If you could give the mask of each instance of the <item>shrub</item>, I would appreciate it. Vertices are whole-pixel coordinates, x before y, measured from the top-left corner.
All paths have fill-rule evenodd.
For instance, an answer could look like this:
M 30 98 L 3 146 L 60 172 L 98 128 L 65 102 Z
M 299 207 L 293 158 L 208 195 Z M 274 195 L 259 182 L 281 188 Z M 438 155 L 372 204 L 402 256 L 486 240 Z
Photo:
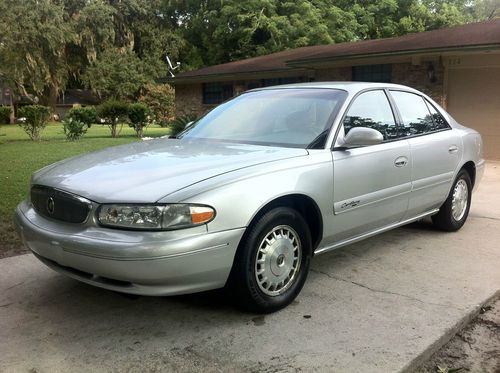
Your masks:
M 97 107 L 97 116 L 103 120 L 110 128 L 111 132 L 111 136 L 114 138 L 118 136 L 123 126 L 123 121 L 126 121 L 128 118 L 128 111 L 129 105 L 125 102 L 112 99 L 103 103 Z M 122 122 L 120 128 L 118 129 L 118 122 Z
M 8 124 L 10 123 L 11 107 L 9 106 L 0 106 L 0 124 Z
M 134 103 L 129 106 L 129 110 L 128 114 L 130 122 L 129 126 L 133 128 L 140 139 L 143 135 L 144 128 L 148 125 L 148 118 L 149 110 L 148 106 L 142 103 Z
M 62 121 L 63 129 L 67 139 L 73 141 L 80 139 L 87 131 L 88 127 L 89 126 L 85 123 L 71 118 L 67 118 Z
M 39 105 L 30 105 L 19 108 L 18 112 L 18 116 L 26 119 L 24 121 L 19 123 L 19 125 L 29 136 L 34 142 L 40 140 L 40 134 L 47 124 L 50 116 L 50 110 L 48 107 Z
M 150 109 L 152 119 L 159 125 L 163 127 L 168 126 L 169 122 L 175 117 L 175 91 L 169 84 L 148 84 L 143 87 L 142 94 L 139 98 L 139 101 L 147 105 Z
M 198 117 L 194 114 L 189 114 L 187 115 L 180 116 L 175 119 L 175 120 L 171 122 L 169 126 L 171 130 L 171 136 L 174 137 L 181 132 L 187 127 L 189 123 L 195 121 Z
M 93 123 L 96 123 L 97 119 L 97 115 L 95 107 L 91 106 L 85 107 L 75 107 L 70 110 L 67 116 L 68 119 L 72 119 L 84 123 L 89 129 Z

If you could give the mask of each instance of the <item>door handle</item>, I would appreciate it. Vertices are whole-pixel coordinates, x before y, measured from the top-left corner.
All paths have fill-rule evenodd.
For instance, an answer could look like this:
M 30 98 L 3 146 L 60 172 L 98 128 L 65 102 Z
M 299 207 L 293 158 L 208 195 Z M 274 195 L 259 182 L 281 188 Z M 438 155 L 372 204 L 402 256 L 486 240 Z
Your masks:
M 403 167 L 408 163 L 408 159 L 406 157 L 402 156 L 399 157 L 395 159 L 394 164 L 396 167 Z
M 451 145 L 448 150 L 449 153 L 454 153 L 458 152 L 458 148 L 459 150 L 458 146 L 454 145 Z

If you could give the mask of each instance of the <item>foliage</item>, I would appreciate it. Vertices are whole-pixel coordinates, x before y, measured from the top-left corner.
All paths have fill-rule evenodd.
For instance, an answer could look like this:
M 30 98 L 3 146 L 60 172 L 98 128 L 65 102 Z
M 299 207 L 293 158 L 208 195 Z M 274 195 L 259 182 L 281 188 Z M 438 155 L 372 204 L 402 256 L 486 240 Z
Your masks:
M 192 0 L 167 1 L 176 6 L 170 15 L 182 21 L 177 23 L 178 30 L 186 41 L 181 51 L 180 59 L 185 68 L 195 68 L 251 57 L 302 46 L 396 36 L 410 32 L 430 30 L 448 26 L 486 19 L 494 6 L 490 4 L 490 12 L 479 13 L 477 9 L 494 0 L 353 0 L 299 0 L 295 1 L 267 0 L 226 0 L 219 2 Z
M 167 75 L 166 54 L 174 61 L 180 61 L 184 70 L 251 57 L 303 46 L 396 36 L 411 32 L 430 30 L 448 26 L 500 17 L 500 3 L 496 0 L 248 0 L 211 1 L 207 0 L 22 0 L 1 0 L 0 6 L 0 78 L 2 85 L 12 88 L 14 94 L 39 99 L 40 103 L 54 108 L 57 97 L 65 88 L 80 88 L 89 87 L 105 98 L 136 98 L 144 86 Z M 166 122 L 162 115 L 161 123 Z
M 180 116 L 170 123 L 171 135 L 172 136 L 174 137 L 181 132 L 187 127 L 190 122 L 194 122 L 197 118 L 195 114 L 190 114 L 186 115 Z
M 144 129 L 148 124 L 148 118 L 149 110 L 148 106 L 142 103 L 134 103 L 129 106 L 128 115 L 130 122 L 129 126 L 135 129 L 138 138 L 142 138 Z
M 143 89 L 140 98 L 139 96 L 139 101 L 147 105 L 150 109 L 153 121 L 165 128 L 175 115 L 175 91 L 169 84 L 146 84 Z
M 125 1 L 103 0 L 82 1 L 78 0 L 1 0 L 0 8 L 0 79 L 18 95 L 39 97 L 41 103 L 46 104 L 54 108 L 58 94 L 67 87 L 76 88 L 83 88 L 85 82 L 91 85 L 97 82 L 84 79 L 88 67 L 93 65 L 95 73 L 101 73 L 100 67 L 107 68 L 111 56 L 116 56 L 116 50 L 122 51 L 129 66 L 135 67 L 139 58 L 143 67 L 141 74 L 145 74 L 148 82 L 159 74 L 166 75 L 165 50 L 175 60 L 182 42 L 172 26 L 176 21 L 162 15 L 162 0 L 129 0 Z M 103 88 L 102 81 L 97 81 L 98 85 L 90 87 L 98 92 Z M 134 94 L 135 89 L 127 90 L 126 95 Z
M 67 116 L 68 119 L 72 119 L 76 121 L 84 123 L 89 129 L 92 124 L 96 123 L 97 119 L 97 114 L 95 106 L 87 106 L 85 107 L 73 107 L 69 112 Z
M 72 118 L 68 118 L 62 121 L 63 126 L 63 130 L 68 140 L 73 141 L 78 140 L 86 133 L 88 128 L 87 124 L 83 122 Z
M 54 106 L 57 94 L 67 81 L 68 75 L 67 61 L 64 53 L 66 45 L 75 40 L 75 35 L 65 18 L 63 5 L 50 0 L 28 0 L 24 1 L 10 0 L 2 0 L 0 4 L 0 59 L 2 63 L 0 77 L 23 94 L 33 93 L 42 96 L 42 103 Z
M 128 118 L 128 110 L 129 106 L 127 102 L 112 99 L 107 101 L 106 101 L 97 107 L 97 116 L 105 122 L 109 127 L 111 131 L 111 135 L 113 138 L 117 137 L 120 133 L 123 126 L 123 121 L 126 121 Z M 118 122 L 122 122 L 119 129 L 118 126 Z
M 0 124 L 6 124 L 10 123 L 10 116 L 12 111 L 10 106 L 0 106 Z
M 89 66 L 83 78 L 88 85 L 98 94 L 105 97 L 111 97 L 117 99 L 123 99 L 132 98 L 137 95 L 143 85 L 154 82 L 153 81 L 158 75 L 155 71 L 160 71 L 160 67 L 156 66 L 146 59 L 142 60 L 130 49 L 122 50 L 116 48 L 112 48 L 105 51 L 93 64 Z
M 47 124 L 50 116 L 50 110 L 48 107 L 40 105 L 27 105 L 19 108 L 18 113 L 18 117 L 25 119 L 18 124 L 29 136 L 34 142 L 40 140 L 40 134 Z

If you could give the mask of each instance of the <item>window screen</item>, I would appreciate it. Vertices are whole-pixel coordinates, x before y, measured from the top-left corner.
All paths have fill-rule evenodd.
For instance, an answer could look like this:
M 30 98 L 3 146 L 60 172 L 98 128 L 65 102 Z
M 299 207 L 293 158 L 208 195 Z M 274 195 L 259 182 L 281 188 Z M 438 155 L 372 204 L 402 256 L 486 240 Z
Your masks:
M 203 83 L 203 104 L 219 104 L 233 97 L 234 93 L 232 84 L 210 83 Z
M 379 64 L 373 65 L 352 66 L 352 81 L 376 82 L 390 83 L 392 75 L 392 64 Z

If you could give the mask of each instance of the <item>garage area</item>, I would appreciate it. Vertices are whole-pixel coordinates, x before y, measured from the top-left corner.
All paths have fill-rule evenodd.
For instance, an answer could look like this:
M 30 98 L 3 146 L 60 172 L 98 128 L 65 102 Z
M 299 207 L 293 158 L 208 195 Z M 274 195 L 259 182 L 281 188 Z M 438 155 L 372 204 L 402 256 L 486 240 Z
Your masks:
M 480 132 L 483 138 L 485 155 L 485 159 L 500 159 L 500 60 L 496 54 L 497 58 L 492 56 L 451 58 L 449 62 L 447 104 L 447 109 L 457 121 Z

